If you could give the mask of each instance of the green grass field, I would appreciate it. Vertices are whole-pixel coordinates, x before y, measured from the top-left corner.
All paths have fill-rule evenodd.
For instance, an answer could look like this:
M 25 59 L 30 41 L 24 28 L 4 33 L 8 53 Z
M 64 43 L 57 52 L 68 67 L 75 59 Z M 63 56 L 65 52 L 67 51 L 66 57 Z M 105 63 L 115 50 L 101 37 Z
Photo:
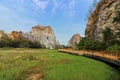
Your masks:
M 120 75 L 118 71 L 99 61 L 79 56 L 70 55 L 70 54 L 61 53 L 56 50 L 38 49 L 11 49 L 3 48 L 5 49 L 0 49 L 0 80 L 119 80 L 119 77 Z

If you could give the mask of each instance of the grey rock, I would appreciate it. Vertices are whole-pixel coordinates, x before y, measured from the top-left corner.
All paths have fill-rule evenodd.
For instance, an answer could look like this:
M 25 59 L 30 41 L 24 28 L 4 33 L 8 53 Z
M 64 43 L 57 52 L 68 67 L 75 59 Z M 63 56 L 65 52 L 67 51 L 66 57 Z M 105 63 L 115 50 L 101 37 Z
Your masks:
M 3 37 L 8 37 L 7 33 L 6 33 L 2 30 L 0 30 L 0 39 Z
M 73 48 L 76 49 L 77 47 L 77 43 L 78 45 L 81 40 L 83 38 L 79 35 L 81 34 L 74 34 L 70 40 L 68 42 L 68 46 Z
M 41 43 L 39 44 L 43 45 L 41 46 L 49 49 L 53 49 L 56 48 L 59 44 L 59 43 L 56 39 L 53 29 L 49 26 L 43 26 L 37 25 L 39 26 L 32 27 L 32 31 L 29 32 L 24 34 L 24 37 L 32 41 L 37 41 Z
M 97 6 L 95 11 L 93 12 L 89 18 L 87 25 L 87 27 L 85 33 L 85 37 L 88 37 L 94 39 L 92 40 L 96 40 L 103 41 L 103 31 L 106 27 L 110 28 L 113 32 L 114 33 L 120 31 L 120 23 L 119 23 L 114 22 L 113 24 L 113 18 L 117 16 L 117 12 L 120 11 L 120 0 L 101 0 Z

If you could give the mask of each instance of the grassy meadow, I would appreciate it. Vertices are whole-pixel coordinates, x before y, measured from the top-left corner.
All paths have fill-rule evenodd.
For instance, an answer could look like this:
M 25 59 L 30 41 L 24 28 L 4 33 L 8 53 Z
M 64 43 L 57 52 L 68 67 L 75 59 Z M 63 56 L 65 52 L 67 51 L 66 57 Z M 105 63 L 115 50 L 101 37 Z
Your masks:
M 10 48 L 12 49 L 2 48 L 4 49 L 0 49 L 0 80 L 119 80 L 119 77 L 120 75 L 118 71 L 103 63 L 102 62 L 87 58 L 80 56 L 76 56 L 59 52 L 56 50 L 38 49 L 19 49 Z

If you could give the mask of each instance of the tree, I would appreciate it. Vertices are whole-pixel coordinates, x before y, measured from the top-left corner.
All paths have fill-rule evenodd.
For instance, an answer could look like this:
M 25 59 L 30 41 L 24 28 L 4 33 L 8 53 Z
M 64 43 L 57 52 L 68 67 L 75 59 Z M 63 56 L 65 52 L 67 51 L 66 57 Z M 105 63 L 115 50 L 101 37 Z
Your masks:
M 85 38 L 83 38 L 77 46 L 78 49 L 84 49 L 84 42 Z
M 90 39 L 88 38 L 83 38 L 78 45 L 77 44 L 78 49 L 91 50 L 103 50 L 104 48 L 103 43 L 99 41 Z
M 120 52 L 120 45 L 118 44 L 116 44 L 107 48 L 107 51 L 116 52 Z
M 120 11 L 117 11 L 117 16 L 113 18 L 113 23 L 116 22 L 116 23 L 120 23 Z
M 0 40 L 0 48 L 5 47 L 5 44 L 3 40 Z
M 103 32 L 103 38 L 104 42 L 103 42 L 107 51 L 119 51 L 120 49 L 120 40 L 119 42 L 120 34 L 120 30 L 117 31 L 119 32 L 113 33 L 113 32 L 110 28 L 106 28 Z
M 103 40 L 106 47 L 110 46 L 116 43 L 115 36 L 110 28 L 107 27 L 104 31 L 103 29 Z
M 41 44 L 37 41 L 34 42 L 30 41 L 29 44 L 30 44 L 30 48 L 41 48 Z

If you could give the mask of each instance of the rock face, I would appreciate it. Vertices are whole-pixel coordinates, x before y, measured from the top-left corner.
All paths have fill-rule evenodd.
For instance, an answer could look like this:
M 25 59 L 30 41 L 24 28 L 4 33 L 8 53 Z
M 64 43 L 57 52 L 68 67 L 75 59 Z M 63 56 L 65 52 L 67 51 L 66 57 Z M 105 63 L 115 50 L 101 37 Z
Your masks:
M 21 31 L 13 31 L 9 34 L 8 34 L 1 30 L 0 33 L 0 40 L 2 37 L 6 38 L 10 38 L 14 40 L 15 39 L 21 39 L 19 40 L 27 39 L 33 41 L 33 42 L 36 41 L 40 43 L 42 47 L 46 48 L 51 49 L 58 47 L 60 46 L 58 45 L 60 45 L 58 41 L 56 41 L 56 39 L 53 29 L 52 30 L 50 26 L 43 27 L 45 26 L 41 26 L 37 25 L 39 26 L 32 27 L 32 31 L 28 32 L 29 33 L 24 33 Z
M 80 35 L 79 34 L 75 34 L 75 36 L 74 34 L 70 40 L 69 39 L 68 46 L 74 48 L 78 48 L 76 46 L 80 41 L 82 39 Z
M 3 36 L 7 35 L 4 31 L 0 30 L 0 40 Z
M 96 40 L 103 41 L 103 30 L 107 27 L 113 30 L 114 33 L 120 31 L 120 23 L 113 22 L 113 18 L 117 16 L 118 15 L 118 11 L 120 11 L 120 0 L 101 0 L 98 4 L 95 11 L 93 12 L 89 18 L 89 20 L 87 24 L 87 27 L 85 32 L 85 36 L 94 39 L 92 40 Z
M 14 40 L 15 39 L 23 39 L 24 38 L 23 35 L 24 33 L 21 31 L 17 32 L 19 31 L 13 31 L 10 33 L 10 37 Z
M 40 42 L 40 44 L 46 48 L 52 49 L 59 45 L 59 44 L 56 40 L 56 39 L 53 29 L 52 30 L 50 26 L 45 26 L 47 27 L 43 26 L 37 25 L 39 26 L 32 27 L 32 31 L 28 33 L 26 33 L 25 32 L 24 37 L 32 41 L 36 41 Z

